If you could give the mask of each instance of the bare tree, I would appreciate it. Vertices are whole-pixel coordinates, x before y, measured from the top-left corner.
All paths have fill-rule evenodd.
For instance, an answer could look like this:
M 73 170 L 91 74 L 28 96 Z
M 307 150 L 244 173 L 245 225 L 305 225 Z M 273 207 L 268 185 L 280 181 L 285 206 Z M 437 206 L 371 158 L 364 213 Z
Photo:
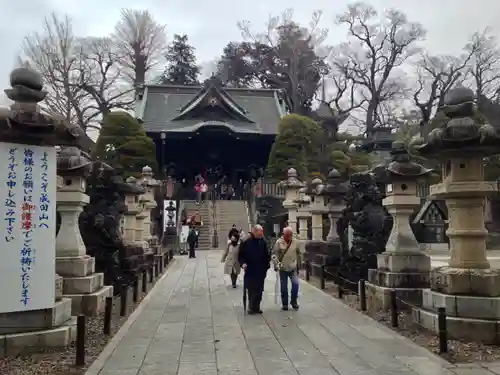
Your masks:
M 323 13 L 319 11 L 314 12 L 307 28 L 293 21 L 293 9 L 287 9 L 279 16 L 270 16 L 264 32 L 252 33 L 249 21 L 237 22 L 244 38 L 252 43 L 246 45 L 252 50 L 244 55 L 254 63 L 246 64 L 253 70 L 250 74 L 256 76 L 262 85 L 286 90 L 292 106 L 292 112 L 300 113 L 308 110 L 316 92 L 321 78 L 326 72 L 328 68 L 324 61 L 327 53 L 321 48 L 329 30 L 318 27 Z
M 490 100 L 498 100 L 500 95 L 500 50 L 497 38 L 491 34 L 491 30 L 487 28 L 481 32 L 478 32 L 473 35 L 467 48 L 471 54 L 471 58 L 468 65 L 468 71 L 472 77 L 474 87 L 478 98 L 483 96 Z
M 367 132 L 370 132 L 380 119 L 378 112 L 381 103 L 394 99 L 404 93 L 406 89 L 402 73 L 399 69 L 406 61 L 418 51 L 415 45 L 426 33 L 419 23 L 409 22 L 405 14 L 395 9 L 388 10 L 381 18 L 373 7 L 363 3 L 356 3 L 348 6 L 347 12 L 337 17 L 337 22 L 348 27 L 348 42 L 342 43 L 336 47 L 336 54 L 333 60 L 334 69 L 360 87 L 362 94 L 366 99 L 364 120 Z
M 91 37 L 89 38 L 83 38 L 79 40 L 80 47 L 79 54 L 79 79 L 76 85 L 80 89 L 87 93 L 92 100 L 93 104 L 90 108 L 93 112 L 89 119 L 95 121 L 101 116 L 106 116 L 112 109 L 117 108 L 129 109 L 134 100 L 130 84 L 122 79 L 122 73 L 119 65 L 122 56 L 110 37 Z
M 434 56 L 429 54 L 423 54 L 421 59 L 416 63 L 417 71 L 417 89 L 413 95 L 413 101 L 420 111 L 422 124 L 426 123 L 430 120 L 434 110 L 444 104 L 445 96 L 450 89 L 460 82 L 464 81 L 467 73 L 466 68 L 475 52 L 476 48 L 467 46 L 464 53 L 459 57 L 447 55 Z
M 22 44 L 22 50 L 23 54 L 20 58 L 27 61 L 42 74 L 45 86 L 48 93 L 47 97 L 43 104 L 46 111 L 52 114 L 57 115 L 71 122 L 79 124 L 85 130 L 90 122 L 86 116 L 88 101 L 88 95 L 74 84 L 78 79 L 78 59 L 76 38 L 72 30 L 72 22 L 68 16 L 60 17 L 55 12 L 44 19 L 42 33 L 35 33 L 25 38 Z
M 123 70 L 123 72 L 134 85 L 140 84 L 145 82 L 147 73 L 151 72 L 154 67 L 162 62 L 167 48 L 167 42 L 165 32 L 165 26 L 158 24 L 154 19 L 150 12 L 146 10 L 140 10 L 126 9 L 122 11 L 121 20 L 116 24 L 113 36 L 113 40 L 117 47 L 120 58 L 119 62 Z

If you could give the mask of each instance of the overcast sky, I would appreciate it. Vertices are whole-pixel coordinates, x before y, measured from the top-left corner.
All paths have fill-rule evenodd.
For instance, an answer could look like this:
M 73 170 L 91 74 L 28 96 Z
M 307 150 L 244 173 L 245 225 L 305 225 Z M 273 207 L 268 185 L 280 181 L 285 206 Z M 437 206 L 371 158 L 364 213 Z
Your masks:
M 313 10 L 323 10 L 322 26 L 331 28 L 326 43 L 333 44 L 342 41 L 346 34 L 345 29 L 334 25 L 334 16 L 345 9 L 350 1 L 340 0 L 309 0 L 305 1 L 293 0 L 257 0 L 245 1 L 223 0 L 142 0 L 14 0 L 3 0 L 0 15 L 0 50 L 2 54 L 0 61 L 0 88 L 7 88 L 9 71 L 13 68 L 22 38 L 26 35 L 41 28 L 43 17 L 53 11 L 69 14 L 73 19 L 76 33 L 82 35 L 104 35 L 110 33 L 119 17 L 121 8 L 149 9 L 159 23 L 166 24 L 169 36 L 175 33 L 187 33 L 191 43 L 196 47 L 199 63 L 210 61 L 220 55 L 223 48 L 229 40 L 241 40 L 240 33 L 236 26 L 236 21 L 245 19 L 251 21 L 255 30 L 263 29 L 269 14 L 278 14 L 286 8 L 295 8 L 294 17 L 296 21 L 307 23 Z M 497 20 L 500 13 L 500 1 L 496 0 L 372 0 L 366 2 L 371 4 L 381 11 L 388 8 L 395 7 L 406 13 L 410 21 L 420 21 L 428 31 L 427 39 L 424 45 L 434 53 L 459 53 L 471 33 L 491 25 L 496 35 L 500 35 L 500 25 Z

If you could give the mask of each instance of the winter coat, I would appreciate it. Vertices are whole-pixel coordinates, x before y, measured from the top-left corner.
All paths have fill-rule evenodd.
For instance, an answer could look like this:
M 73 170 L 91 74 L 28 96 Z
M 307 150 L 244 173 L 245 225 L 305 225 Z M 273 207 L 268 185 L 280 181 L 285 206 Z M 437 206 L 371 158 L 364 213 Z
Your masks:
M 224 273 L 229 275 L 233 272 L 238 275 L 240 273 L 241 269 L 238 259 L 239 252 L 240 246 L 240 242 L 237 242 L 235 246 L 228 240 L 228 244 L 222 256 L 221 262 L 224 262 Z
M 293 271 L 297 269 L 297 264 L 301 263 L 303 255 L 299 242 L 296 238 L 292 238 L 290 245 L 281 237 L 276 242 L 273 248 L 273 255 L 272 257 L 275 268 L 280 262 L 280 269 L 284 271 Z
M 241 241 L 238 258 L 240 265 L 246 264 L 245 277 L 246 278 L 265 279 L 267 271 L 270 267 L 271 257 L 267 247 L 267 244 L 264 238 L 256 239 L 251 234 Z

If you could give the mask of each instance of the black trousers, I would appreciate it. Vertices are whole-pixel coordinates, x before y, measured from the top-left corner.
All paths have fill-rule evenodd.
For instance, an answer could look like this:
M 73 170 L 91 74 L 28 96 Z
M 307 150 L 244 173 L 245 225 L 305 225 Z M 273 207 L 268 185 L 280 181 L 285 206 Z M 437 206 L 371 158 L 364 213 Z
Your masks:
M 196 243 L 194 241 L 193 243 L 189 243 L 189 258 L 195 258 L 195 247 Z
M 249 304 L 249 310 L 254 312 L 258 312 L 260 310 L 260 306 L 264 289 L 265 275 L 264 277 L 260 276 L 261 277 L 245 277 L 245 285 L 247 289 Z
M 235 288 L 237 280 L 238 276 L 234 271 L 235 270 L 233 270 L 230 275 L 231 280 L 233 288 L 234 286 Z

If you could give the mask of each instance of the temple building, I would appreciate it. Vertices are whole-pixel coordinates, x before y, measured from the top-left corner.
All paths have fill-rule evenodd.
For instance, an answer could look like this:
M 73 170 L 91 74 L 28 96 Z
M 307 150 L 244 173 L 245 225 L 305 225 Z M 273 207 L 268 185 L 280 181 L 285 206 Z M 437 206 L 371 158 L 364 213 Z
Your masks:
M 269 154 L 277 132 L 280 118 L 287 113 L 286 101 L 280 90 L 266 89 L 247 89 L 223 87 L 218 79 L 212 77 L 201 86 L 144 85 L 138 93 L 136 105 L 136 116 L 142 123 L 147 134 L 155 141 L 158 163 L 165 176 L 172 176 L 178 181 L 184 180 L 188 182 L 198 175 L 203 175 L 211 184 L 226 176 L 231 184 L 257 177 L 266 167 Z

